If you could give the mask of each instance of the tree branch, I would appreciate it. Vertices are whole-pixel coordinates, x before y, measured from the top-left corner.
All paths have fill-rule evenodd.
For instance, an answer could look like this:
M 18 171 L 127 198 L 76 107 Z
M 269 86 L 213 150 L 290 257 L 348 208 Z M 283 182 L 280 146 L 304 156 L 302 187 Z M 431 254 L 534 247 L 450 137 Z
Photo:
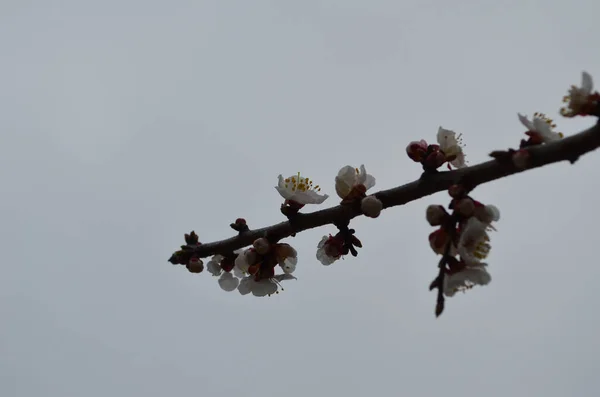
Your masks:
M 573 163 L 582 155 L 592 151 L 600 147 L 600 120 L 596 125 L 582 132 L 555 142 L 526 148 L 530 155 L 530 163 L 526 169 L 519 169 L 510 161 L 493 160 L 477 165 L 446 172 L 430 173 L 424 173 L 421 178 L 413 182 L 387 190 L 380 191 L 374 194 L 383 204 L 383 209 L 401 205 L 448 189 L 452 185 L 460 182 L 474 187 L 503 177 L 546 165 L 562 161 L 569 161 Z M 345 205 L 339 205 L 331 208 L 304 214 L 300 213 L 294 218 L 292 223 L 285 221 L 268 227 L 242 232 L 237 236 L 223 240 L 200 245 L 193 248 L 193 252 L 200 258 L 216 254 L 226 254 L 238 249 L 251 245 L 256 239 L 267 235 L 271 238 L 280 239 L 288 237 L 302 231 L 330 224 L 345 222 L 362 214 L 357 206 Z

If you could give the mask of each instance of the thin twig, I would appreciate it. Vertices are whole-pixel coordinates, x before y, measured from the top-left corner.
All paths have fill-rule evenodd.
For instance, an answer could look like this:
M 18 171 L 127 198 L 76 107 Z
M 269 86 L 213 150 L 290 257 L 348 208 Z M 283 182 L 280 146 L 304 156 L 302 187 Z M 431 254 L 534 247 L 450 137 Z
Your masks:
M 579 157 L 600 147 L 600 123 L 592 127 L 575 135 L 548 144 L 527 148 L 531 156 L 531 161 L 527 169 L 519 169 L 510 161 L 491 160 L 480 164 L 456 170 L 431 174 L 425 173 L 416 181 L 387 190 L 380 191 L 374 194 L 383 204 L 383 209 L 401 205 L 447 189 L 456 182 L 467 183 L 474 187 L 510 175 L 549 164 L 564 161 L 576 162 Z M 280 239 L 288 237 L 302 231 L 334 223 L 346 222 L 355 217 L 361 215 L 360 209 L 346 205 L 339 205 L 331 208 L 305 214 L 299 213 L 292 223 L 286 221 L 264 228 L 246 231 L 242 234 L 228 239 L 204 244 L 194 247 L 193 252 L 199 257 L 205 257 L 216 254 L 225 254 L 250 245 L 258 238 L 268 235 Z

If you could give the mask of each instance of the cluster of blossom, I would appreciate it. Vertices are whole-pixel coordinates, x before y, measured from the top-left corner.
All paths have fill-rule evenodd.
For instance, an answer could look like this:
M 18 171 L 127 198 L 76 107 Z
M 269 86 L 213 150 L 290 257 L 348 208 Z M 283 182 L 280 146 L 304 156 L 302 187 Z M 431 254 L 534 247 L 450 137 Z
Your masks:
M 531 155 L 527 148 L 534 146 L 553 142 L 559 140 L 564 137 L 563 133 L 555 131 L 556 125 L 554 121 L 541 112 L 535 112 L 531 120 L 522 114 L 518 114 L 519 121 L 528 129 L 525 133 L 529 139 L 521 141 L 519 150 L 511 151 L 512 160 L 515 166 L 521 169 L 525 169 L 529 166 L 531 159 Z M 593 91 L 593 81 L 591 75 L 584 71 L 582 75 L 581 87 L 571 86 L 569 90 L 569 94 L 563 97 L 564 106 L 560 110 L 561 116 L 572 118 L 578 116 L 589 116 L 593 111 L 597 110 L 600 102 L 600 94 Z
M 280 282 L 285 280 L 296 279 L 292 274 L 296 270 L 297 260 L 297 251 L 287 243 L 271 242 L 266 236 L 255 240 L 252 247 L 226 255 L 214 255 L 207 264 L 207 269 L 213 276 L 218 277 L 218 283 L 223 290 L 228 291 L 238 290 L 243 296 L 251 293 L 255 296 L 269 296 L 279 292 Z M 342 167 L 335 178 L 335 189 L 343 205 L 357 205 L 365 216 L 375 218 L 379 216 L 383 208 L 383 203 L 374 196 L 367 196 L 366 192 L 375 185 L 375 178 L 366 172 L 366 167 L 362 164 L 360 168 L 349 166 Z M 321 204 L 330 196 L 320 193 L 321 188 L 308 178 L 298 174 L 285 178 L 279 174 L 276 189 L 284 200 L 281 210 L 291 220 L 306 204 Z M 354 235 L 355 229 L 349 229 L 347 224 L 340 224 L 336 236 L 326 236 L 318 243 L 316 257 L 324 265 L 328 266 L 349 253 L 357 257 L 357 247 L 362 247 L 362 242 Z M 172 264 L 184 264 L 191 273 L 201 273 L 204 269 L 204 262 L 194 254 L 194 248 L 201 245 L 195 232 L 185 235 L 186 245 L 181 246 L 181 250 L 174 253 L 169 260 Z M 249 230 L 245 220 L 239 217 L 230 227 L 243 234 Z M 283 274 L 275 274 L 278 267 L 282 270 Z
M 488 255 L 491 249 L 489 231 L 494 230 L 492 223 L 499 220 L 499 210 L 494 205 L 485 205 L 469 196 L 467 189 L 461 185 L 452 185 L 448 191 L 452 199 L 448 207 L 453 213 L 448 213 L 442 205 L 430 205 L 426 211 L 426 218 L 430 225 L 439 227 L 429 235 L 429 242 L 432 249 L 435 253 L 443 256 L 440 266 L 440 274 L 429 287 L 441 289 L 446 296 L 452 296 L 458 291 L 463 291 L 477 285 L 486 285 L 491 281 L 491 277 L 486 268 L 487 264 L 482 262 Z
M 461 138 L 462 134 L 457 134 L 453 131 L 445 129 L 440 126 L 438 130 L 437 137 L 438 144 L 429 144 L 424 140 L 410 142 L 406 149 L 407 155 L 414 161 L 422 164 L 424 170 L 431 172 L 435 171 L 445 163 L 447 163 L 448 169 L 452 169 L 451 165 L 458 169 L 466 166 L 465 155 L 463 151 L 464 146 Z
M 439 266 L 439 274 L 429 287 L 438 290 L 438 305 L 435 312 L 439 315 L 443 309 L 444 296 L 450 297 L 459 291 L 465 291 L 476 285 L 486 285 L 492 280 L 484 261 L 491 250 L 489 231 L 495 230 L 491 223 L 499 221 L 499 211 L 494 205 L 485 205 L 470 196 L 471 187 L 458 183 L 447 190 L 452 198 L 447 211 L 442 205 L 430 205 L 426 211 L 426 218 L 430 225 L 438 227 L 429 237 L 430 246 L 435 253 L 442 256 Z M 208 262 L 206 268 L 217 280 L 221 288 L 226 291 L 238 290 L 241 295 L 268 296 L 278 293 L 282 281 L 292 279 L 298 260 L 297 252 L 292 246 L 266 235 L 255 240 L 251 247 L 233 252 L 214 255 Z M 410 142 L 406 148 L 407 157 L 421 164 L 425 173 L 436 173 L 445 163 L 448 169 L 467 167 L 461 134 L 439 127 L 436 144 L 429 144 L 424 140 Z M 335 179 L 335 191 L 343 205 L 351 206 L 355 214 L 360 213 L 376 219 L 385 205 L 377 195 L 367 195 L 367 191 L 375 185 L 375 178 L 367 173 L 364 164 L 357 168 L 348 165 L 340 169 Z M 518 118 L 525 127 L 527 138 L 522 140 L 518 150 L 510 149 L 505 152 L 495 152 L 491 155 L 498 159 L 505 158 L 519 168 L 529 167 L 531 160 L 530 147 L 549 143 L 562 139 L 564 134 L 555 131 L 556 125 L 545 114 L 536 112 L 531 119 L 519 113 Z M 284 200 L 280 210 L 293 224 L 304 205 L 322 204 L 329 197 L 309 178 L 298 173 L 286 178 L 279 174 L 276 189 Z M 326 267 L 349 254 L 356 256 L 362 244 L 347 221 L 333 224 L 338 228 L 338 233 L 323 236 L 317 245 L 316 257 Z M 589 73 L 583 72 L 581 87 L 572 86 L 563 100 L 565 105 L 559 112 L 566 117 L 600 115 L 600 94 L 593 91 L 593 82 Z M 185 234 L 185 244 L 168 259 L 171 263 L 184 265 L 191 273 L 202 273 L 205 263 L 194 253 L 201 244 L 196 233 Z M 240 217 L 230 226 L 241 235 L 250 231 L 245 220 Z
M 246 295 L 251 293 L 255 296 L 265 296 L 279 293 L 280 282 L 296 278 L 291 274 L 296 270 L 297 258 L 297 251 L 287 243 L 271 243 L 266 237 L 255 240 L 252 247 L 235 253 L 235 259 L 225 257 L 221 255 L 214 255 L 207 265 L 207 269 L 214 277 L 219 277 L 218 284 L 224 290 L 229 292 L 237 289 L 241 295 Z M 278 267 L 282 270 L 282 274 L 275 274 Z

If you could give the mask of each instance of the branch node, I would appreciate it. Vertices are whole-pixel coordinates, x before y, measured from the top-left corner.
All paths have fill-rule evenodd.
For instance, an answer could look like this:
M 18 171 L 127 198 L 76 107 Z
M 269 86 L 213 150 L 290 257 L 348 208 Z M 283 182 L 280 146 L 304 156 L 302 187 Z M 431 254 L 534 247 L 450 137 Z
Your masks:
M 237 218 L 235 222 L 230 224 L 230 227 L 238 232 L 240 235 L 249 232 L 249 228 L 244 218 Z

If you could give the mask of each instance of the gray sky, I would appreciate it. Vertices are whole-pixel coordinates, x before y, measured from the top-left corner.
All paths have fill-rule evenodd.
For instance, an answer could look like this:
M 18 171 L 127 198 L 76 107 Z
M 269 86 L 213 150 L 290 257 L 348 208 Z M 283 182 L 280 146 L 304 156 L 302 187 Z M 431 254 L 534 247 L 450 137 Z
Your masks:
M 255 228 L 281 221 L 275 177 L 302 171 L 334 197 L 333 178 L 341 166 L 364 164 L 377 179 L 376 191 L 411 181 L 421 172 L 403 153 L 408 141 L 418 139 L 434 140 L 438 125 L 463 133 L 470 163 L 485 161 L 490 150 L 517 146 L 523 131 L 515 113 L 541 111 L 556 116 L 566 90 L 586 69 L 600 82 L 597 23 L 600 6 L 594 1 L 326 1 L 48 1 L 4 0 L 0 2 L 0 144 L 2 275 L 0 279 L 0 395 L 5 396 L 307 396 L 593 396 L 600 385 L 598 327 L 597 202 L 598 152 L 584 157 L 574 166 L 554 165 L 485 185 L 474 192 L 476 198 L 499 207 L 503 215 L 492 238 L 491 284 L 450 298 L 442 318 L 433 318 L 435 294 L 426 289 L 436 273 L 437 258 L 428 247 L 424 210 L 429 203 L 448 204 L 446 192 L 385 212 L 378 220 L 360 219 L 352 223 L 365 246 L 358 256 L 324 267 L 314 259 L 317 241 L 335 228 L 314 229 L 288 241 L 299 251 L 298 280 L 287 282 L 284 293 L 264 299 L 223 292 L 210 274 L 193 275 L 165 261 L 193 228 L 204 242 L 231 236 L 228 224 L 241 215 Z M 591 125 L 594 120 L 558 120 L 559 128 L 567 135 Z M 323 206 L 338 204 L 332 196 Z

